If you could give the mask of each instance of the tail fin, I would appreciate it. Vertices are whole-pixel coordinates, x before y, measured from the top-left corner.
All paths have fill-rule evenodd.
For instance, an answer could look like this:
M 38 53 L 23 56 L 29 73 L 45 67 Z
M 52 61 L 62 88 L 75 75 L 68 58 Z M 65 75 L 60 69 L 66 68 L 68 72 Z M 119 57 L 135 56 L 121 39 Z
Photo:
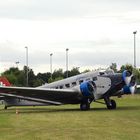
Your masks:
M 0 77 L 0 86 L 11 86 L 10 82 L 8 81 L 6 77 Z

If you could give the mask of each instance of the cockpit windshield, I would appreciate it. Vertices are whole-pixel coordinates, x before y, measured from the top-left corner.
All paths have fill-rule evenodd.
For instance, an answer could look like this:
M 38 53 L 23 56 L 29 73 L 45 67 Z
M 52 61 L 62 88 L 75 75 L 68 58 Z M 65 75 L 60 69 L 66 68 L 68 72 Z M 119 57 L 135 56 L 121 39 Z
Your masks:
M 105 74 L 110 75 L 114 75 L 114 71 L 111 69 L 108 70 L 107 71 L 106 69 Z

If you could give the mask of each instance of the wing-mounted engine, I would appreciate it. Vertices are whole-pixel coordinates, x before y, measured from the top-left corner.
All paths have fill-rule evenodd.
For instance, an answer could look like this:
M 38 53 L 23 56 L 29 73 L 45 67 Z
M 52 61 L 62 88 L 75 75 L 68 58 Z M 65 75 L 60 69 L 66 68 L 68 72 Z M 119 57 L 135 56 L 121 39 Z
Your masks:
M 92 81 L 87 81 L 80 84 L 80 90 L 83 96 L 86 97 L 94 97 L 94 94 L 96 90 L 96 86 L 94 82 Z
M 73 88 L 75 89 L 74 90 L 78 91 L 79 95 L 78 94 L 78 99 L 79 99 L 81 103 L 80 104 L 80 109 L 83 110 L 88 110 L 90 108 L 90 104 L 94 99 L 94 95 L 96 91 L 96 84 L 92 81 L 86 81 L 82 83 L 78 86 Z
M 94 98 L 94 94 L 96 91 L 96 84 L 92 81 L 86 81 L 80 84 L 81 85 L 74 87 L 76 88 L 73 88 L 79 92 L 79 96 L 81 97 L 90 98 Z
M 125 70 L 122 75 L 123 77 L 124 83 L 125 81 L 125 86 L 123 88 L 123 93 L 127 94 L 130 93 L 134 93 L 135 92 L 136 82 L 135 76 L 132 74 L 132 72 Z

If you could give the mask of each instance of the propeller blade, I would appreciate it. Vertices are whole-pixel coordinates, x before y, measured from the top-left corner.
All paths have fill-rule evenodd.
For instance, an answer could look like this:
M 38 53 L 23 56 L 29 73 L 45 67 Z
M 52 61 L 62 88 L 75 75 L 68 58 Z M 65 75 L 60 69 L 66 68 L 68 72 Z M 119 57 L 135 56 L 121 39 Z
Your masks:
M 130 89 L 131 94 L 134 94 L 135 92 L 136 86 L 131 86 Z
M 134 94 L 136 89 L 136 80 L 135 76 L 133 76 L 131 77 L 130 86 L 129 84 L 131 94 Z
M 125 91 L 123 92 L 134 94 L 136 87 L 136 79 L 134 75 L 133 76 L 132 72 L 126 70 L 124 71 L 122 77 L 123 75 L 123 79 L 126 85 L 125 85 L 123 89 Z
M 122 75 L 123 77 L 123 79 L 126 85 L 129 86 L 129 85 L 131 81 L 132 76 L 134 76 L 131 74 L 133 73 L 127 70 L 125 70 Z
M 129 85 L 131 81 L 131 77 L 126 77 L 125 80 L 124 80 L 126 85 L 129 86 Z

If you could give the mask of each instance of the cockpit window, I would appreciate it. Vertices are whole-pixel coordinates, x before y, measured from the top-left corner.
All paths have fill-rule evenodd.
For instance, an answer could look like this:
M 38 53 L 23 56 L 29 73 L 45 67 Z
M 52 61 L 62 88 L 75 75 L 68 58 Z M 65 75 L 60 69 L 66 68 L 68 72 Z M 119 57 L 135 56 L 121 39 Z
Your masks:
M 114 73 L 114 72 L 111 68 L 110 70 L 106 70 L 105 73 L 108 74 L 113 75 Z
M 87 78 L 86 81 L 89 81 L 90 79 L 91 78 Z
M 102 72 L 99 72 L 100 75 L 104 75 L 106 73 Z

